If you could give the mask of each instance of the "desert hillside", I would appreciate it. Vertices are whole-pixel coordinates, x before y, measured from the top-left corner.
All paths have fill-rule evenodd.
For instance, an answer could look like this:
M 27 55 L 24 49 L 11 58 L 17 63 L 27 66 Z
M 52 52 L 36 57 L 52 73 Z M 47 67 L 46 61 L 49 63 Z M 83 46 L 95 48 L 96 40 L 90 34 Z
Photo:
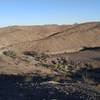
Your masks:
M 11 26 L 3 28 L 0 28 L 0 100 L 13 100 L 33 100 L 31 99 L 40 100 L 94 100 L 100 100 L 100 22 L 89 22 L 91 23 L 86 23 L 70 25 L 53 25 L 31 26 Z
M 1 48 L 6 47 L 14 49 L 16 51 L 21 52 L 27 50 L 32 50 L 36 51 L 41 52 L 52 54 L 65 53 L 70 53 L 79 51 L 85 48 L 96 47 L 100 47 L 100 23 L 98 22 L 92 22 L 90 23 L 86 23 L 70 25 L 53 25 L 35 26 L 17 26 L 2 28 L 0 30 L 0 46 Z
M 2 48 L 2 47 L 18 43 L 29 41 L 38 40 L 46 37 L 50 35 L 59 31 L 62 31 L 70 27 L 70 24 L 69 26 L 63 25 L 64 26 L 54 25 L 45 25 L 41 26 L 7 26 L 9 27 L 0 28 L 0 48 Z

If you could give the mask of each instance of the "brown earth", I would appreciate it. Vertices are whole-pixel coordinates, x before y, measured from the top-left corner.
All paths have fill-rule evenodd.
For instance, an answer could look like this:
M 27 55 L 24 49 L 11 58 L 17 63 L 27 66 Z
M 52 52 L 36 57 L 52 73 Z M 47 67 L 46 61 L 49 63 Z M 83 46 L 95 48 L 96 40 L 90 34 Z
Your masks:
M 14 49 L 16 51 L 21 52 L 27 50 L 35 50 L 39 52 L 44 52 L 50 54 L 54 54 L 63 53 L 67 52 L 67 53 L 80 51 L 81 50 L 85 48 L 83 47 L 99 47 L 100 45 L 100 23 L 98 22 L 93 22 L 89 23 L 86 23 L 74 25 L 59 25 L 35 26 L 20 26 L 8 27 L 1 29 L 0 30 L 0 40 L 1 48 L 5 47 L 10 45 L 10 48 Z
M 63 56 L 64 57 L 68 60 L 76 61 L 88 62 L 88 61 L 92 63 L 94 68 L 100 68 L 100 26 L 100 22 L 89 22 L 91 23 L 86 23 L 70 25 L 53 25 L 33 26 L 11 26 L 3 28 L 0 29 L 0 73 L 13 74 L 28 73 L 35 72 L 39 72 L 48 74 L 52 74 L 56 73 L 51 71 L 53 70 L 47 68 L 43 68 L 39 65 L 37 68 L 36 64 L 39 62 L 32 59 L 34 58 L 28 58 L 23 57 L 24 53 L 24 52 L 31 51 L 35 51 L 38 53 L 43 53 L 54 56 L 48 59 L 47 59 L 49 63 L 49 59 L 51 61 L 55 58 Z M 10 50 L 16 53 L 16 57 L 15 58 L 7 56 L 3 54 L 3 51 L 8 51 Z
M 11 58 L 2 56 L 2 52 L 9 49 L 10 51 L 10 49 L 17 53 L 22 55 L 21 53 L 26 51 L 30 51 L 43 52 L 51 55 L 56 55 L 66 53 L 71 53 L 73 54 L 68 54 L 64 56 L 71 58 L 69 59 L 84 60 L 89 60 L 90 58 L 93 60 L 97 60 L 97 62 L 100 58 L 100 52 L 88 50 L 82 51 L 83 50 L 87 48 L 93 48 L 100 47 L 100 22 L 89 22 L 91 23 L 86 23 L 71 25 L 52 25 L 34 26 L 11 26 L 3 28 L 0 29 L 0 44 L 1 52 L 0 50 L 1 59 L 5 59 L 2 61 L 2 60 L 0 61 L 1 65 L 1 67 L 3 62 L 4 66 L 9 66 L 7 63 L 11 63 L 10 66 L 16 66 L 16 65 L 12 63 L 13 62 L 15 61 L 9 60 Z M 25 65 L 26 64 L 18 65 L 19 66 L 24 66 L 22 70 L 25 72 L 24 70 Z M 74 53 L 77 52 L 79 53 Z M 30 64 L 29 66 L 31 66 Z
M 94 68 L 100 68 L 100 26 L 100 22 L 89 22 L 91 23 L 86 23 L 70 25 L 53 25 L 33 26 L 11 26 L 3 28 L 0 29 L 0 73 L 3 74 L 15 74 L 26 73 L 39 72 L 49 74 L 55 74 L 55 71 L 53 71 L 50 69 L 46 68 L 42 68 L 40 65 L 37 67 L 39 61 L 35 61 L 34 58 L 27 57 L 28 55 L 25 55 L 26 57 L 23 56 L 24 54 L 24 52 L 31 51 L 35 51 L 38 53 L 44 53 L 50 56 L 50 55 L 54 56 L 45 60 L 49 60 L 46 62 L 52 61 L 54 57 L 55 58 L 63 56 L 64 57 L 68 60 L 77 61 L 87 62 L 91 62 Z M 6 55 L 3 54 L 4 51 L 9 51 L 9 50 L 14 52 L 15 54 L 16 52 L 16 57 L 14 58 L 12 54 Z M 41 58 L 40 56 L 38 57 L 36 57 L 36 59 Z
M 100 98 L 100 86 L 99 88 L 100 82 L 100 22 L 89 22 L 91 23 L 86 23 L 70 25 L 53 25 L 31 26 L 11 26 L 3 28 L 0 28 L 0 91 L 0 100 L 18 100 L 16 99 L 23 100 L 30 100 L 35 98 L 35 100 L 67 100 L 65 99 L 74 100 L 99 100 Z

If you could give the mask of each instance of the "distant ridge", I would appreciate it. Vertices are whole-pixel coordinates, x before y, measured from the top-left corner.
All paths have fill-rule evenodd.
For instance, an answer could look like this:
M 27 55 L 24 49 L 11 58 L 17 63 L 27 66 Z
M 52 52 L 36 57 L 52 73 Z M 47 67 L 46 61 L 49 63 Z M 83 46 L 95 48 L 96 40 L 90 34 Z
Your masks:
M 0 30 L 0 48 L 4 48 L 2 47 L 14 49 L 15 51 L 20 52 L 32 50 L 35 50 L 39 52 L 50 53 L 48 54 L 62 53 L 67 52 L 65 53 L 77 52 L 83 49 L 84 49 L 84 47 L 90 48 L 93 47 L 100 47 L 100 22 L 90 22 L 86 23 L 79 24 L 67 25 L 51 25 L 29 26 L 14 26 L 2 28 Z

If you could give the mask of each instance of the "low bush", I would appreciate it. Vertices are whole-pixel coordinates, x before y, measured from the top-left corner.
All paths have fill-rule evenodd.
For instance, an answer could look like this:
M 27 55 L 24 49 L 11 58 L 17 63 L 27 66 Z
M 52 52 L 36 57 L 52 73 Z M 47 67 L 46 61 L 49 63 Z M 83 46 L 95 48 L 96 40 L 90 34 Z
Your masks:
M 15 58 L 16 58 L 16 53 L 15 52 L 11 50 L 6 50 L 8 51 L 4 51 L 3 54 L 10 57 Z

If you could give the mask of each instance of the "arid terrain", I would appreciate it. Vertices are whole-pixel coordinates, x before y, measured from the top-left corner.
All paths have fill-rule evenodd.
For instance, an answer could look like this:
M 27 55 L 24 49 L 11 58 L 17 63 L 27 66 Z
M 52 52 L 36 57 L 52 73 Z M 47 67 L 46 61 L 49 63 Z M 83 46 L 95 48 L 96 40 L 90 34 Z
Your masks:
M 100 22 L 90 22 L 86 23 L 69 25 L 54 25 L 20 26 L 7 26 L 9 27 L 0 28 L 0 100 L 100 100 Z

